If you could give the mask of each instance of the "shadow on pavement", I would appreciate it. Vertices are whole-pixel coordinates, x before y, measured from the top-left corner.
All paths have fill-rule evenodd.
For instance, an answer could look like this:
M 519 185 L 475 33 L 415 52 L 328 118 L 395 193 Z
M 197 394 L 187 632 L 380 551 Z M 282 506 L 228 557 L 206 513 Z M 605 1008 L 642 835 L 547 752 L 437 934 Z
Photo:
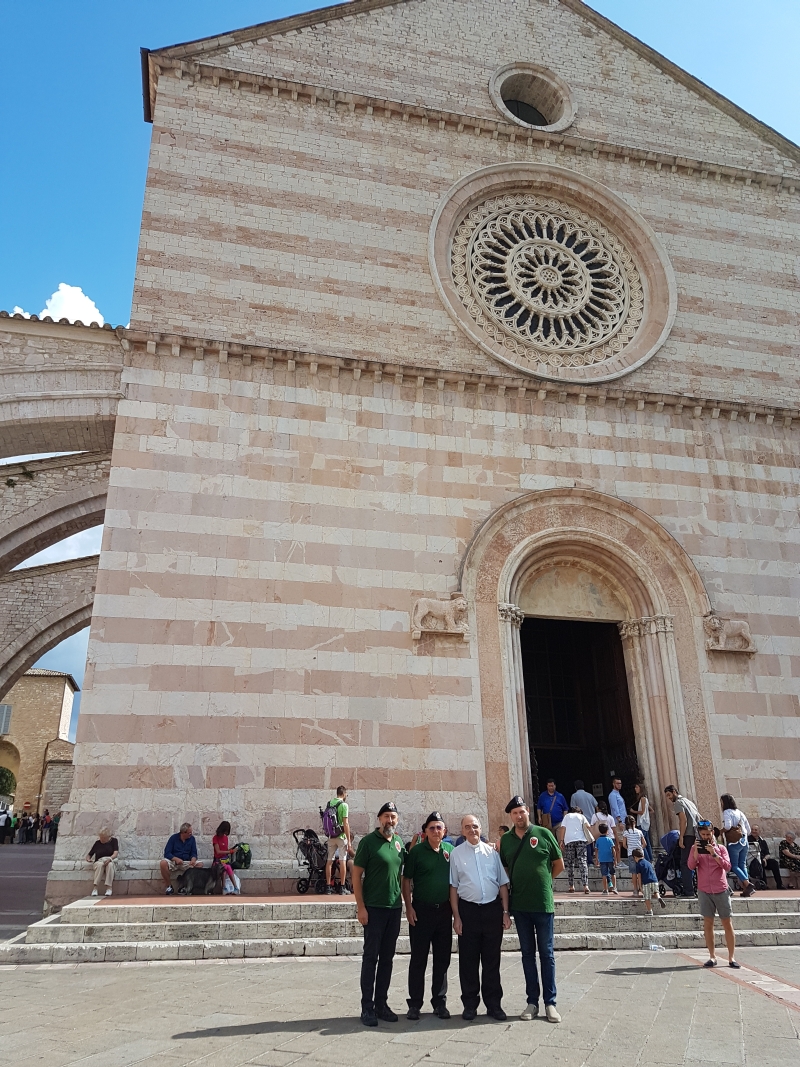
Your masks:
M 323 1019 L 302 1019 L 278 1021 L 267 1020 L 247 1024 L 213 1027 L 174 1034 L 171 1040 L 204 1039 L 215 1037 L 232 1037 L 285 1032 L 295 1033 L 304 1032 L 308 1033 L 317 1032 L 325 1036 L 342 1036 L 360 1032 L 365 1029 L 357 1017 L 345 1019 L 335 1017 Z M 453 1028 L 430 1013 L 418 1022 L 402 1025 L 407 1022 L 401 1015 L 398 1024 L 379 1024 L 379 1029 L 384 1032 L 392 1028 L 394 1032 L 407 1032 L 411 1030 Z M 484 1015 L 471 1022 L 465 1022 L 459 1015 L 450 1019 L 450 1024 L 456 1023 L 462 1028 L 476 1027 L 481 1024 L 502 1025 Z M 425 1023 L 432 1024 L 426 1027 Z
M 699 964 L 677 964 L 673 966 L 654 967 L 656 966 L 625 967 L 607 968 L 601 970 L 595 973 L 602 974 L 624 976 L 631 976 L 649 974 L 676 973 L 681 971 L 696 970 L 699 968 Z

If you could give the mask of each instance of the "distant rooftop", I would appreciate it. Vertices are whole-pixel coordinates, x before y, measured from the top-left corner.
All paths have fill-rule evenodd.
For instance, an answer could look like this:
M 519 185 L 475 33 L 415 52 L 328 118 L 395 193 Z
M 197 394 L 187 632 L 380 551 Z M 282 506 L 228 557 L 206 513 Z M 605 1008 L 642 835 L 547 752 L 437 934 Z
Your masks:
M 80 688 L 74 678 L 70 673 L 47 669 L 34 667 L 25 672 L 25 676 L 39 676 L 62 677 L 68 679 L 75 692 L 79 692 Z

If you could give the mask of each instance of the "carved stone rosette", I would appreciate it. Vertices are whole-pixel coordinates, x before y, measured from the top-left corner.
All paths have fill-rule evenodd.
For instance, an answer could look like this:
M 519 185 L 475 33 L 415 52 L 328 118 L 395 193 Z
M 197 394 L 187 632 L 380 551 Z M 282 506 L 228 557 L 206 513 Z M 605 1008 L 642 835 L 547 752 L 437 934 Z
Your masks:
M 499 603 L 498 606 L 499 615 L 502 620 L 511 622 L 514 627 L 518 629 L 520 628 L 525 616 L 519 607 L 512 603 Z
M 672 616 L 660 615 L 636 620 L 628 620 L 618 623 L 618 628 L 621 638 L 635 638 L 654 635 L 660 633 L 674 633 L 674 621 Z

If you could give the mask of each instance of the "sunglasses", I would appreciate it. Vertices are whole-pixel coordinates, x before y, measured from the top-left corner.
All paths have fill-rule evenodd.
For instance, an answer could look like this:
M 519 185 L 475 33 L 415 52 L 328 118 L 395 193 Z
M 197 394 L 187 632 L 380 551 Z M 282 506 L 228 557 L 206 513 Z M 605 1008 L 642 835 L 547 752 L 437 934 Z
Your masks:
M 712 826 L 711 821 L 705 820 L 698 820 L 697 824 L 696 824 L 698 828 L 711 828 Z

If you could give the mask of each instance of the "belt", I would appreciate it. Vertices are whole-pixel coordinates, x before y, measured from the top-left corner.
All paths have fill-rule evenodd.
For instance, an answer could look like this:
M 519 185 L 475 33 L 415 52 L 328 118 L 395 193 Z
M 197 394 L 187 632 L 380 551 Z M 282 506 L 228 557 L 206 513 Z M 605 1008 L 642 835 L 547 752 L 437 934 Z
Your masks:
M 425 902 L 418 902 L 412 899 L 412 907 L 416 910 L 423 908 L 437 909 L 450 906 L 450 901 L 448 900 L 441 903 L 434 904 Z
M 483 904 L 475 902 L 470 901 L 463 898 L 459 898 L 459 904 L 468 904 L 475 907 L 479 907 L 483 908 L 492 906 L 496 904 L 500 901 L 499 895 L 494 900 Z

